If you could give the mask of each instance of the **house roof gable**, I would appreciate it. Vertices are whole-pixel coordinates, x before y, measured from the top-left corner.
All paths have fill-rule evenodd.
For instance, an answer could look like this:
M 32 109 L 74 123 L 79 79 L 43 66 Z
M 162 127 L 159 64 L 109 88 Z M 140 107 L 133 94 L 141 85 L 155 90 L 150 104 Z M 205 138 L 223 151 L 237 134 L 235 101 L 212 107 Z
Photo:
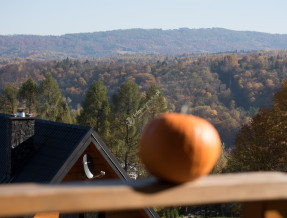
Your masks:
M 24 182 L 51 183 L 60 183 L 72 167 L 80 157 L 91 142 L 95 145 L 97 149 L 113 169 L 120 179 L 127 180 L 131 180 L 127 174 L 123 169 L 118 161 L 113 155 L 105 144 L 94 130 L 90 127 L 81 126 L 48 121 L 45 120 L 35 119 L 35 127 L 34 144 L 36 151 L 32 158 L 28 162 L 14 177 L 11 182 L 15 183 Z
M 28 162 L 14 177 L 12 181 L 13 183 L 20 182 L 26 182 L 49 183 L 53 182 L 63 167 L 67 166 L 67 162 L 71 159 L 71 155 L 75 153 L 83 143 L 89 136 L 89 132 L 91 131 L 91 127 L 86 127 L 74 125 L 35 119 L 35 127 L 34 144 L 36 151 L 32 158 Z
M 69 171 L 80 157 L 85 150 L 92 142 L 101 154 L 113 169 L 120 179 L 127 180 L 131 180 L 120 164 L 107 147 L 95 131 L 90 127 L 81 126 L 48 121 L 37 119 L 35 119 L 35 126 L 34 145 L 36 149 L 36 152 L 26 165 L 14 176 L 10 182 L 15 183 L 20 182 L 55 183 L 59 183 Z M 148 217 L 158 217 L 157 213 L 152 209 L 146 208 L 144 210 Z M 5 138 L 5 127 L 0 130 L 0 140 Z M 11 116 L 4 114 L 0 114 L 0 119 L 6 120 L 6 118 Z

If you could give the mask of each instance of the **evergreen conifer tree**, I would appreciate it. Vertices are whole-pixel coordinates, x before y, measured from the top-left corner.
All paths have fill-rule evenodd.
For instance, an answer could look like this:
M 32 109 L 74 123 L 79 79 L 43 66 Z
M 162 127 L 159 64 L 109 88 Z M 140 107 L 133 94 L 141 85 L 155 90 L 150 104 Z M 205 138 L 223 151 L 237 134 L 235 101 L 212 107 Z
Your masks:
M 165 98 L 163 96 L 158 87 L 154 84 L 152 84 L 149 89 L 146 93 L 143 103 L 143 106 L 141 107 L 145 108 L 145 113 L 146 113 L 145 117 L 149 120 L 151 120 L 155 118 L 157 116 L 168 111 Z
M 141 97 L 138 86 L 137 84 L 131 81 L 127 81 L 121 85 L 119 89 L 117 94 L 113 98 L 113 110 L 114 114 L 113 125 L 113 136 L 114 140 L 112 149 L 117 157 L 122 163 L 124 169 L 128 172 L 138 172 L 140 167 L 139 162 L 140 162 L 137 154 L 138 152 L 138 143 L 140 135 L 139 129 L 141 129 L 138 122 L 137 117 L 137 113 L 140 105 Z
M 31 113 L 35 108 L 38 98 L 38 91 L 37 86 L 33 79 L 31 78 L 30 78 L 25 82 L 23 83 L 19 90 L 19 94 L 20 102 L 25 102 L 26 104 L 27 109 L 28 107 L 28 112 Z
M 82 103 L 83 108 L 80 113 L 81 114 L 77 116 L 77 123 L 81 125 L 84 125 L 93 127 L 94 129 L 106 143 L 108 139 L 109 135 L 109 118 L 111 109 L 110 108 L 109 101 L 107 95 L 107 90 L 104 86 L 101 80 L 97 80 L 97 82 L 91 85 L 91 86 L 87 92 L 86 96 Z
M 37 117 L 42 119 L 61 122 L 70 123 L 72 119 L 71 118 L 70 111 L 67 105 L 64 103 L 62 95 L 58 86 L 57 82 L 52 76 L 49 72 L 46 77 L 41 83 L 38 90 L 39 94 L 39 103 L 37 107 Z
M 11 113 L 13 114 L 17 112 L 17 107 L 18 103 L 17 98 L 18 93 L 18 89 L 13 86 L 14 85 L 8 84 L 5 88 L 2 93 L 2 101 L 3 99 L 2 111 L 5 113 Z

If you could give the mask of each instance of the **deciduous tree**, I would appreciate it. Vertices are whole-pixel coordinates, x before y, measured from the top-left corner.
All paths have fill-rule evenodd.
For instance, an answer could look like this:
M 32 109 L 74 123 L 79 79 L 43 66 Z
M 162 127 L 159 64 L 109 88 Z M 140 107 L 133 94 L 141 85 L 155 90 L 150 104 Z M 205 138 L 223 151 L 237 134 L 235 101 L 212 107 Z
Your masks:
M 235 148 L 228 163 L 230 171 L 257 171 L 261 170 L 270 171 L 270 170 L 287 171 L 287 160 L 286 156 L 287 152 L 287 109 L 286 105 L 287 87 L 287 82 L 285 81 L 281 90 L 274 95 L 273 99 L 274 105 L 267 108 L 262 108 L 256 116 L 252 118 L 252 121 L 248 124 L 243 126 L 238 135 L 235 142 Z

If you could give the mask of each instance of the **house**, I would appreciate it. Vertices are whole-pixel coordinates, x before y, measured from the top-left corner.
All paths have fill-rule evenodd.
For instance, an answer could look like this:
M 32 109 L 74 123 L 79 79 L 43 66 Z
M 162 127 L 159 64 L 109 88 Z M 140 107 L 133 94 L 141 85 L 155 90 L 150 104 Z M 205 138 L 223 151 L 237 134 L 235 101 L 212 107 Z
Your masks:
M 0 114 L 0 183 L 23 183 L 27 182 L 42 183 L 59 183 L 75 181 L 88 181 L 93 177 L 98 180 L 103 179 L 115 179 L 130 180 L 129 176 L 122 168 L 120 164 L 112 154 L 94 130 L 90 127 L 86 127 L 42 120 L 29 117 L 15 117 L 5 114 Z M 72 217 L 70 218 L 83 217 L 159 217 L 153 209 L 143 209 L 142 210 L 115 212 L 107 212 L 83 214 L 61 214 L 57 213 L 51 214 L 37 214 L 33 217 Z

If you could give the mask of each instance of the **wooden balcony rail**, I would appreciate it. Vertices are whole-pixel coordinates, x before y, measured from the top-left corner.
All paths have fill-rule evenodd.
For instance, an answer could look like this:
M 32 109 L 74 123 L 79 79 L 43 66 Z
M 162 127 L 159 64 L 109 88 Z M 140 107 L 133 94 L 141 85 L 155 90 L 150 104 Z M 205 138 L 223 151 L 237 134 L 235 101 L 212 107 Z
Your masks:
M 256 172 L 251 173 L 212 175 L 204 177 L 195 181 L 179 185 L 169 184 L 155 179 L 141 180 L 132 182 L 120 181 L 102 181 L 87 183 L 75 183 L 51 185 L 31 184 L 9 184 L 0 186 L 0 216 L 12 216 L 34 214 L 41 212 L 53 212 L 58 211 L 65 213 L 91 211 L 105 211 L 135 209 L 159 206 L 162 207 L 177 206 L 235 202 L 242 202 L 244 205 L 244 217 L 287 217 L 287 174 L 276 172 Z

